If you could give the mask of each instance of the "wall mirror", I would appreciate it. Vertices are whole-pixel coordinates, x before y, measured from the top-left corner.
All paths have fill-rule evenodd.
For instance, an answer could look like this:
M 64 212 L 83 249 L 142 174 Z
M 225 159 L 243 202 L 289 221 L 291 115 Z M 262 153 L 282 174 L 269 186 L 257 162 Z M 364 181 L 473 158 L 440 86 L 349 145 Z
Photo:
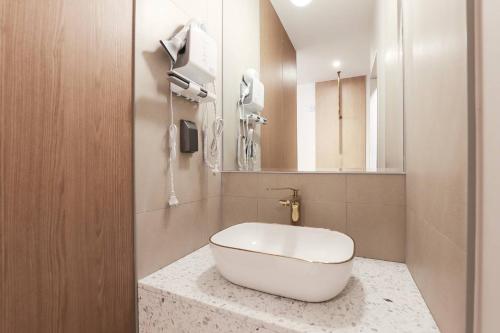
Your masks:
M 225 129 L 223 143 L 223 169 L 227 171 L 362 171 L 404 171 L 404 134 L 402 26 L 399 0 L 223 0 L 223 113 Z

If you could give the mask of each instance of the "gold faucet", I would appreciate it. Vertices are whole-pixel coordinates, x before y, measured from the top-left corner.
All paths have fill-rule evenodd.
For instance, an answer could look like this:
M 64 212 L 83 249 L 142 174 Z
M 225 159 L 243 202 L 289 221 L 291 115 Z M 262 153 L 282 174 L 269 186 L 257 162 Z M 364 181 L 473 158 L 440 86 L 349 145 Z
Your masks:
M 291 224 L 298 225 L 300 224 L 300 199 L 298 194 L 299 190 L 295 188 L 289 187 L 283 187 L 281 188 L 267 188 L 268 192 L 270 190 L 274 191 L 275 190 L 291 190 L 292 192 L 292 197 L 289 199 L 283 199 L 279 200 L 280 205 L 284 207 L 291 207 Z

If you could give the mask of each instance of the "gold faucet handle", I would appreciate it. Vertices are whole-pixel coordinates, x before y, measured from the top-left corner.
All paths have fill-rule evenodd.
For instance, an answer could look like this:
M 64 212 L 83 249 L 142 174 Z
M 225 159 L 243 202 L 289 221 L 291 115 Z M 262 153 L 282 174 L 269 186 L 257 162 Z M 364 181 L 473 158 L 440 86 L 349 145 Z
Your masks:
M 298 201 L 294 201 L 291 205 L 292 210 L 291 215 L 291 220 L 293 224 L 299 224 L 300 222 L 300 204 Z
M 279 200 L 280 205 L 284 207 L 290 207 L 292 203 L 291 202 L 290 200 Z
M 268 191 L 272 191 L 287 190 L 291 190 L 293 193 L 293 198 L 297 198 L 298 196 L 299 189 L 294 188 L 290 187 L 281 187 L 279 188 L 267 188 Z

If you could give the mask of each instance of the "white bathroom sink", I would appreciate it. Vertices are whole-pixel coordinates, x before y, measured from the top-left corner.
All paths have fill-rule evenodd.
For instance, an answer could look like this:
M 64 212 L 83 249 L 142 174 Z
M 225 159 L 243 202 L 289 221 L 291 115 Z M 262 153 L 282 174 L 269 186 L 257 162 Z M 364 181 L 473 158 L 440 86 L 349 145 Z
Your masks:
M 346 286 L 351 275 L 355 247 L 354 242 L 350 237 L 342 233 L 325 229 L 262 223 L 243 223 L 228 228 L 213 235 L 210 239 L 210 247 L 216 263 L 217 268 L 223 277 L 238 285 L 272 294 L 309 302 L 321 302 L 329 300 L 339 294 Z

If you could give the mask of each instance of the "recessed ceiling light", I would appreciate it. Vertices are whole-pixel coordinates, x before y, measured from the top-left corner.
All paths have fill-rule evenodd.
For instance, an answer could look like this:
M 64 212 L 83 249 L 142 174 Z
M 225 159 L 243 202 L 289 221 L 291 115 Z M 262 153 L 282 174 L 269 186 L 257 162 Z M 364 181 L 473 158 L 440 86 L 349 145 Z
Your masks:
M 332 62 L 332 66 L 335 68 L 339 68 L 341 66 L 341 62 L 338 60 L 336 60 Z
M 294 5 L 298 7 L 302 7 L 306 6 L 311 3 L 312 0 L 290 0 Z

